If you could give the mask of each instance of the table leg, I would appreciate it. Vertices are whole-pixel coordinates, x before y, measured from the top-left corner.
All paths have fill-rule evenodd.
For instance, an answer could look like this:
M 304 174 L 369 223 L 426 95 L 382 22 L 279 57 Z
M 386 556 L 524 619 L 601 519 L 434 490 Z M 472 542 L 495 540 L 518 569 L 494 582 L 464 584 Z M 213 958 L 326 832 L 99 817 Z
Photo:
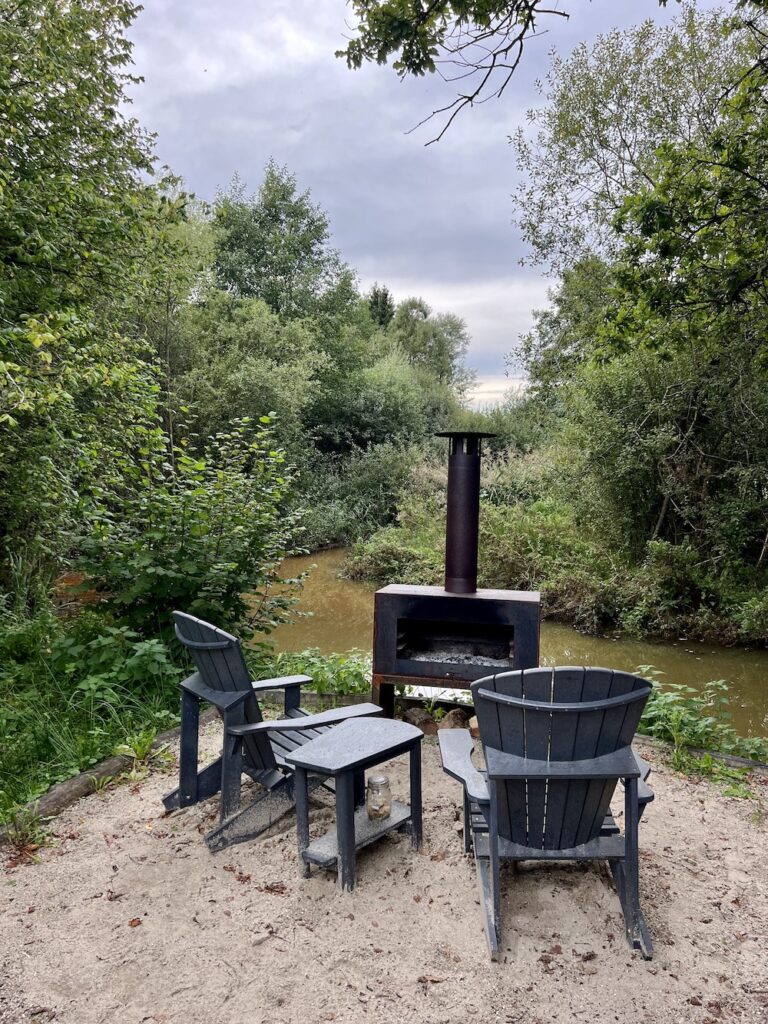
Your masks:
M 354 822 L 355 800 L 355 772 L 347 771 L 336 775 L 336 821 L 338 856 L 338 875 L 340 887 L 350 891 L 355 887 L 355 827 Z
M 366 802 L 366 789 L 365 770 L 354 772 L 354 802 L 355 808 L 363 806 Z
M 309 845 L 309 818 L 307 769 L 297 766 L 294 775 L 294 792 L 296 804 L 297 836 L 298 856 L 300 875 L 305 878 L 310 876 L 310 866 L 304 859 L 302 855 Z
M 422 795 L 421 772 L 421 739 L 414 742 L 410 750 L 410 793 L 411 831 L 412 845 L 414 849 L 419 850 L 422 844 Z

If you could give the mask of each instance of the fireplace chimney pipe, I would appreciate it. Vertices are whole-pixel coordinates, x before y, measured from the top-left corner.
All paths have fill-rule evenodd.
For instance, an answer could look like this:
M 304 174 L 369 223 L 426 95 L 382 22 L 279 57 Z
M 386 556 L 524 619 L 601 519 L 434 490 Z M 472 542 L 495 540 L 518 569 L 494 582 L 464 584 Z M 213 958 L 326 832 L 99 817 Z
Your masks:
M 445 591 L 457 594 L 474 594 L 477 588 L 478 539 L 481 445 L 481 439 L 496 436 L 490 433 L 462 431 L 446 431 L 436 435 L 449 438 L 445 560 Z

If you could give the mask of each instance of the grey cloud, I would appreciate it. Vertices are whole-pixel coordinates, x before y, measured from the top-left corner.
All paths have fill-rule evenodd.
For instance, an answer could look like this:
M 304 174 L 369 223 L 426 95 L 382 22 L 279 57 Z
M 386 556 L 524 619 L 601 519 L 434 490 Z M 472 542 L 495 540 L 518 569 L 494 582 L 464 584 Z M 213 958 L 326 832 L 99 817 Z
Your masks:
M 670 18 L 676 5 L 660 11 L 655 0 L 559 4 L 574 13 L 569 22 L 551 19 L 549 32 L 530 42 L 519 76 L 502 99 L 464 113 L 443 142 L 424 148 L 435 125 L 406 134 L 425 114 L 451 96 L 451 87 L 432 77 L 400 84 L 390 68 L 369 67 L 353 73 L 333 53 L 343 42 L 347 12 L 342 0 L 287 0 L 256 3 L 240 0 L 214 5 L 207 0 L 151 0 L 133 28 L 138 70 L 147 81 L 135 91 L 134 113 L 158 135 L 157 153 L 198 195 L 209 198 L 237 172 L 255 189 L 269 156 L 289 166 L 330 215 L 334 242 L 364 282 L 396 282 L 396 294 L 423 292 L 428 301 L 466 316 L 473 341 L 469 359 L 482 374 L 503 374 L 503 355 L 530 324 L 530 306 L 541 306 L 547 285 L 536 270 L 518 266 L 525 247 L 511 223 L 515 167 L 507 138 L 537 99 L 534 81 L 546 73 L 549 51 L 554 45 L 563 52 L 607 29 L 627 26 L 645 17 Z

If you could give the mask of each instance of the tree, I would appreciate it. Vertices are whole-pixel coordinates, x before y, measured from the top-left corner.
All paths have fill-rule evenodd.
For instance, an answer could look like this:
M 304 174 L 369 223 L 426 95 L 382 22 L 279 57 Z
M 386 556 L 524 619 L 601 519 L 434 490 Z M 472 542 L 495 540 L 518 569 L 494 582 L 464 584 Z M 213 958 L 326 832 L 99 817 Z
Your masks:
M 581 44 L 566 58 L 554 55 L 547 77 L 546 106 L 528 112 L 529 129 L 519 128 L 512 140 L 522 178 L 513 195 L 519 225 L 537 263 L 547 264 L 557 273 L 593 252 L 609 259 L 622 246 L 611 222 L 626 197 L 656 180 L 657 148 L 660 142 L 692 144 L 707 137 L 720 122 L 723 93 L 751 65 L 755 47 L 748 30 L 727 30 L 732 21 L 721 12 L 700 13 L 693 3 L 686 3 L 679 17 L 663 28 L 648 20 L 637 27 L 600 36 L 593 45 Z
M 395 305 L 391 294 L 385 286 L 380 286 L 375 282 L 368 298 L 368 304 L 372 319 L 379 326 L 385 328 L 390 324 L 395 312 Z
M 161 212 L 157 195 L 145 179 L 152 169 L 151 137 L 122 112 L 128 101 L 125 88 L 137 80 L 125 69 L 130 62 L 131 46 L 124 33 L 140 8 L 127 0 L 85 0 L 64 4 L 54 0 L 0 0 L 0 311 L 7 320 L 27 313 L 48 313 L 76 303 L 95 303 L 117 279 L 123 290 L 141 274 L 140 262 L 150 218 Z
M 151 138 L 121 112 L 128 101 L 126 87 L 136 80 L 126 71 L 132 48 L 124 33 L 139 8 L 124 0 L 82 0 L 65 4 L 52 0 L 0 0 L 0 353 L 0 589 L 13 592 L 18 608 L 44 597 L 52 577 L 72 551 L 104 495 L 122 487 L 133 457 L 150 443 L 156 431 L 157 384 L 145 345 L 122 332 L 137 295 L 149 284 L 147 271 L 162 249 L 167 228 L 178 219 L 180 203 L 162 196 L 146 179 L 152 168 Z
M 531 393 L 548 405 L 556 403 L 559 393 L 572 379 L 576 368 L 594 357 L 598 347 L 598 336 L 604 320 L 609 300 L 610 266 L 595 256 L 590 256 L 564 270 L 562 279 L 558 286 L 549 292 L 551 307 L 534 311 L 534 327 L 522 339 L 522 353 L 530 384 Z
M 471 378 L 463 363 L 470 341 L 465 322 L 455 314 L 434 314 L 428 304 L 421 298 L 408 298 L 399 304 L 388 329 L 388 337 L 402 350 L 413 365 L 421 369 L 426 376 L 440 383 L 454 387 L 459 393 L 467 387 Z
M 425 120 L 443 116 L 443 126 L 433 141 L 439 141 L 460 112 L 473 105 L 503 95 L 522 59 L 525 43 L 547 19 L 569 17 L 569 12 L 558 10 L 547 0 L 383 0 L 352 0 L 352 8 L 357 19 L 356 36 L 336 55 L 345 58 L 350 68 L 358 68 L 370 60 L 384 65 L 395 54 L 393 67 L 400 78 L 438 72 L 446 82 L 463 82 L 462 91 L 450 102 L 434 110 Z M 657 0 L 664 7 L 668 0 Z
M 221 286 L 242 298 L 262 298 L 274 312 L 285 317 L 328 315 L 344 317 L 358 300 L 354 276 L 335 249 L 331 248 L 328 216 L 311 200 L 309 191 L 299 192 L 295 175 L 270 160 L 257 195 L 248 197 L 244 186 L 236 176 L 228 192 L 218 196 L 214 208 L 216 246 L 214 268 Z

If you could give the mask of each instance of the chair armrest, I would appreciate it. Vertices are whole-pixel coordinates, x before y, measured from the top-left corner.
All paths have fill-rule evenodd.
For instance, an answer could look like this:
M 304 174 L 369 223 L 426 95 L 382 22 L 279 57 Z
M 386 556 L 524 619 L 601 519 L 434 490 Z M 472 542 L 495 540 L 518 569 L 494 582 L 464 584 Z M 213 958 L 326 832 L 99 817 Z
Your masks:
M 474 742 L 468 730 L 464 729 L 445 729 L 437 732 L 442 765 L 445 772 L 463 784 L 469 800 L 479 803 L 490 803 L 490 797 L 485 777 L 477 770 L 471 760 L 471 755 L 474 749 Z
M 617 751 L 590 759 L 560 762 L 525 758 L 486 747 L 485 755 L 489 778 L 540 780 L 554 779 L 581 780 L 621 778 L 628 779 L 639 779 L 641 773 L 630 747 L 624 747 Z
M 272 689 L 285 689 L 291 687 L 299 687 L 306 683 L 312 683 L 311 677 L 303 675 L 290 676 L 264 680 L 252 681 L 251 685 L 254 693 Z
M 236 691 L 215 691 L 205 686 L 198 672 L 179 683 L 180 687 L 200 700 L 205 701 L 213 705 L 220 711 L 227 711 L 239 705 L 252 696 L 252 692 L 248 690 Z
M 638 802 L 641 808 L 641 815 L 643 807 L 655 799 L 655 794 L 652 788 L 648 785 L 647 780 L 651 772 L 651 766 L 633 749 L 631 749 L 641 776 L 638 781 Z
M 297 718 L 272 720 L 259 723 L 232 726 L 228 729 L 229 735 L 240 736 L 251 735 L 255 733 L 271 732 L 297 731 L 325 726 L 349 719 L 380 714 L 382 710 L 378 705 L 368 703 L 336 709 L 332 709 L 313 715 L 309 715 Z
M 305 683 L 311 683 L 312 679 L 305 675 L 295 675 L 251 682 L 253 694 L 276 689 L 283 689 L 284 714 L 288 715 L 291 711 L 299 710 L 300 700 L 300 687 Z

